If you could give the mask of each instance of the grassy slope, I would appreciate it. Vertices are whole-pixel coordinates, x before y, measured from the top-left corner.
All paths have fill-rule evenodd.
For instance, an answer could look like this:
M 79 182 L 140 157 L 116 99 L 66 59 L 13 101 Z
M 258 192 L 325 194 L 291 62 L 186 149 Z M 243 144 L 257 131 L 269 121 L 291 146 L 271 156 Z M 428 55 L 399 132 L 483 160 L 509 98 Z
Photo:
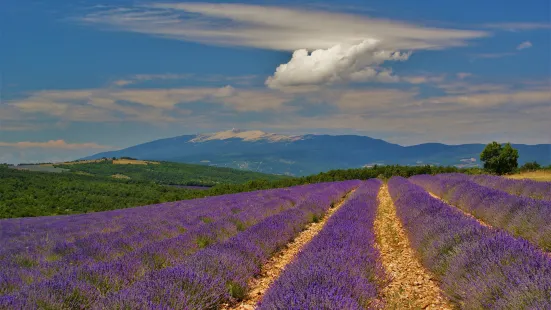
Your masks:
M 225 168 L 179 163 L 165 162 L 142 164 L 113 164 L 112 160 L 92 163 L 79 163 L 59 165 L 58 167 L 68 169 L 74 172 L 86 173 L 97 176 L 110 177 L 116 175 L 129 177 L 131 180 L 153 182 L 160 184 L 181 185 L 205 185 L 228 184 L 238 184 L 253 180 L 261 179 L 270 180 L 280 180 L 286 178 L 285 176 L 271 175 L 248 171 Z

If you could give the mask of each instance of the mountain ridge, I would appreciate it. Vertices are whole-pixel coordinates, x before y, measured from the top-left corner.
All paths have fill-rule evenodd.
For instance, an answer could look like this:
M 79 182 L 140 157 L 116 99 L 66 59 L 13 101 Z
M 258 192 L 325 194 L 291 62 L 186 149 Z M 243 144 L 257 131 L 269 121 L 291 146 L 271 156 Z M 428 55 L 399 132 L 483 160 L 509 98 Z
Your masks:
M 173 161 L 243 169 L 267 173 L 302 176 L 332 169 L 351 168 L 381 164 L 422 165 L 426 164 L 439 165 L 452 165 L 463 167 L 480 165 L 478 158 L 485 145 L 475 143 L 467 144 L 449 145 L 441 143 L 427 143 L 405 146 L 366 136 L 352 135 L 330 135 L 324 134 L 288 135 L 268 133 L 259 130 L 247 131 L 234 129 L 215 133 L 177 136 L 155 140 L 120 150 L 95 154 L 83 159 L 95 159 L 103 157 L 116 157 L 127 156 L 140 159 Z M 551 165 L 550 144 L 527 145 L 521 144 L 512 144 L 520 153 L 519 162 L 537 161 L 541 164 Z

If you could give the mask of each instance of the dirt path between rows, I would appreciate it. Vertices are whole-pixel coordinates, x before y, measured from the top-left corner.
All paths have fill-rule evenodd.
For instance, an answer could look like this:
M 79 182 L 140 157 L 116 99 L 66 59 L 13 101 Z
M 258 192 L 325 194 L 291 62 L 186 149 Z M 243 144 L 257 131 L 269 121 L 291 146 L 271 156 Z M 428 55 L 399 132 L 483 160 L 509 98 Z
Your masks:
M 442 293 L 436 281 L 432 276 L 421 264 L 416 257 L 400 221 L 397 216 L 395 207 L 388 191 L 388 187 L 385 183 L 381 188 L 378 197 L 379 205 L 374 225 L 377 241 L 377 246 L 381 254 L 381 261 L 387 273 L 391 278 L 390 284 L 383 289 L 381 296 L 385 304 L 385 309 L 454 309 Z
M 492 226 L 488 224 L 471 214 L 457 207 L 450 204 L 446 201 L 440 197 L 431 192 L 427 191 L 429 194 L 431 196 L 455 208 L 460 211 L 466 216 L 474 219 L 480 224 L 483 226 L 490 228 L 494 228 Z
M 257 303 L 261 300 L 265 293 L 274 281 L 278 278 L 285 268 L 304 247 L 307 244 L 322 230 L 328 220 L 345 202 L 352 194 L 356 190 L 352 190 L 337 204 L 332 208 L 330 208 L 323 218 L 319 222 L 310 224 L 292 241 L 282 250 L 274 255 L 262 268 L 260 276 L 249 281 L 250 290 L 246 298 L 241 302 L 235 305 L 223 305 L 220 309 L 229 310 L 244 310 L 255 309 Z

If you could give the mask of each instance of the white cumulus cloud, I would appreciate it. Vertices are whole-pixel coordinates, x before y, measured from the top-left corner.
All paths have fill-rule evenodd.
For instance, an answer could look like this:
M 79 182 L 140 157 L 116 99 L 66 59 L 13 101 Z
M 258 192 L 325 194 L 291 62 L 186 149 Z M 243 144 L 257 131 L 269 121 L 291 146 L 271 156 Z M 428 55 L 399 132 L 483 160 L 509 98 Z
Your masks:
M 400 61 L 407 60 L 410 54 L 397 51 L 382 50 L 378 49 L 378 39 L 367 39 L 355 45 L 345 44 L 339 44 L 327 49 L 318 49 L 310 53 L 305 49 L 301 49 L 294 52 L 290 61 L 278 67 L 273 75 L 266 80 L 266 85 L 272 88 L 281 88 L 294 86 L 328 84 L 352 81 L 356 82 L 369 81 L 394 82 L 399 79 L 391 74 L 390 70 L 376 67 L 386 61 Z

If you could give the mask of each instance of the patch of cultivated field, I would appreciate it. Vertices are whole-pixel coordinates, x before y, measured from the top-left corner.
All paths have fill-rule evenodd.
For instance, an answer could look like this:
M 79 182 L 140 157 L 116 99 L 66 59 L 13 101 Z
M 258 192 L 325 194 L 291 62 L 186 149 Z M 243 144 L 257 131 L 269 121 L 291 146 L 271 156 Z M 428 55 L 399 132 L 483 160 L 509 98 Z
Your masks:
M 551 182 L 551 171 L 535 171 L 531 172 L 525 172 L 517 174 L 505 176 L 508 178 L 513 179 L 529 179 L 537 181 L 546 181 Z
M 159 162 L 151 161 L 136 160 L 128 159 L 115 159 L 117 160 L 113 160 L 113 164 L 126 165 L 140 165 L 155 164 L 159 164 Z
M 122 174 L 115 174 L 111 176 L 112 178 L 121 179 L 129 179 L 131 178 L 127 176 Z
M 0 309 L 392 309 L 551 309 L 551 268 L 549 216 L 551 208 L 546 200 L 531 198 L 530 187 L 544 198 L 546 190 L 526 183 L 513 185 L 524 190 L 513 194 L 509 183 L 498 180 L 447 174 L 435 176 L 394 177 L 385 183 L 379 180 L 334 182 L 236 194 L 75 216 L 0 220 Z
M 96 163 L 107 161 L 104 159 L 99 159 L 95 160 L 81 160 L 69 162 L 54 163 L 56 164 L 55 165 L 68 165 L 79 164 Z M 54 164 L 44 164 L 50 166 L 54 165 Z

